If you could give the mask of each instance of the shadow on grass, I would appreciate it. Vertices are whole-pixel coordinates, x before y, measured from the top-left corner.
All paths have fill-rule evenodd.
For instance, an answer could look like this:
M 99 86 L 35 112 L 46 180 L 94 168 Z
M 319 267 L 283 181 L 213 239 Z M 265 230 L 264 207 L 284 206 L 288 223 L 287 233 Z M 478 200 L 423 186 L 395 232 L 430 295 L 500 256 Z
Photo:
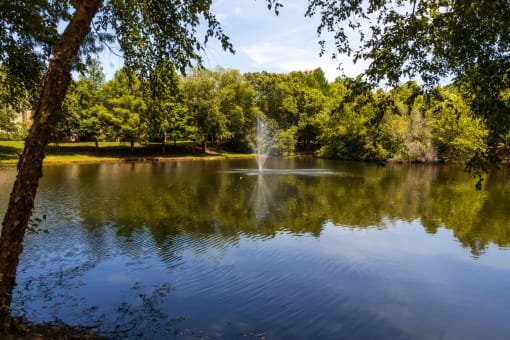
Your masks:
M 0 160 L 17 160 L 21 154 L 22 153 L 22 149 L 11 146 L 0 145 Z
M 49 145 L 47 149 L 47 155 L 82 155 L 98 157 L 116 157 L 129 160 L 134 158 L 169 157 L 201 157 L 222 156 L 221 154 L 213 153 L 205 153 L 190 145 L 181 144 L 176 146 L 168 145 L 163 150 L 160 144 L 151 144 L 140 146 L 135 146 L 132 150 L 129 145 L 115 145 L 101 146 L 97 148 L 90 146 L 67 144 L 61 144 L 57 146 L 53 145 Z
M 58 145 L 53 144 L 49 144 L 46 150 L 46 162 L 68 162 L 95 161 L 115 159 L 129 161 L 146 161 L 163 159 L 182 158 L 202 158 L 206 159 L 232 157 L 240 156 L 212 148 L 205 153 L 201 148 L 190 143 L 173 145 L 166 145 L 164 149 L 158 144 L 149 144 L 141 146 L 136 146 L 132 149 L 127 145 L 108 145 L 97 148 L 92 145 L 86 145 L 62 143 Z M 13 145 L 6 142 L 0 143 L 0 162 L 7 164 L 15 164 L 19 158 L 23 150 L 23 143 Z

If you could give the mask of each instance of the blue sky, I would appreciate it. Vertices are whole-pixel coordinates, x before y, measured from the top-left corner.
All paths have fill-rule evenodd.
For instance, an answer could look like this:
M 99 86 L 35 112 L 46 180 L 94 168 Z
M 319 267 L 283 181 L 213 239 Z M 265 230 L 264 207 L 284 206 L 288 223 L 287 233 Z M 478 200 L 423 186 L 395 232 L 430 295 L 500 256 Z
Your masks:
M 323 57 L 319 57 L 320 48 L 316 31 L 319 20 L 315 18 L 304 18 L 307 0 L 286 0 L 278 16 L 267 9 L 266 0 L 214 0 L 213 5 L 213 11 L 221 22 L 225 33 L 229 35 L 236 51 L 235 55 L 223 52 L 220 45 L 214 41 L 210 41 L 204 53 L 204 66 L 208 68 L 220 67 L 238 69 L 243 73 L 248 72 L 268 71 L 272 72 L 285 73 L 296 70 L 310 70 L 320 67 L 325 71 L 327 78 L 331 81 L 342 74 L 337 68 L 340 60 L 346 76 L 355 76 L 362 72 L 365 66 L 362 62 L 354 65 L 348 56 L 341 56 L 336 60 L 332 60 L 331 56 L 332 48 Z M 100 58 L 103 64 L 107 78 L 111 78 L 115 70 L 122 66 L 122 59 L 110 53 L 103 53 Z

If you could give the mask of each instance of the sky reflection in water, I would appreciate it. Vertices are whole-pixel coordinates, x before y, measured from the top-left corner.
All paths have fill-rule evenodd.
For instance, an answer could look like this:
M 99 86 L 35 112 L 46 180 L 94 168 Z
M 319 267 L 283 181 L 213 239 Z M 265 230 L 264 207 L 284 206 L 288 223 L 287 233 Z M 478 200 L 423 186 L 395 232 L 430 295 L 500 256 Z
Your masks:
M 261 175 L 245 170 L 254 168 L 249 160 L 235 161 L 47 166 L 35 213 L 48 215 L 44 226 L 51 234 L 28 235 L 20 267 L 14 310 L 36 321 L 62 320 L 66 322 L 97 326 L 105 332 L 122 331 L 119 336 L 168 337 L 178 332 L 186 336 L 255 337 L 263 333 L 269 338 L 503 338 L 510 333 L 507 314 L 510 303 L 510 238 L 509 185 L 501 174 L 493 175 L 483 192 L 475 192 L 473 183 L 461 168 L 406 166 L 376 167 L 372 165 L 309 160 L 267 161 L 275 172 Z M 0 168 L 0 192 L 7 192 L 15 169 Z M 4 209 L 8 195 L 0 195 L 0 208 Z

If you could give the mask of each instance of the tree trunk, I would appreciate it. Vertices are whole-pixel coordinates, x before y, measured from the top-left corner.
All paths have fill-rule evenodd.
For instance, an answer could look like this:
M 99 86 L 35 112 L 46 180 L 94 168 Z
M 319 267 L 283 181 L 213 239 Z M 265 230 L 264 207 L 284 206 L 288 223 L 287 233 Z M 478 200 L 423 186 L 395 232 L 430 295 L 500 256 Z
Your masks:
M 42 162 L 51 131 L 55 123 L 71 79 L 71 65 L 76 62 L 79 48 L 89 31 L 92 19 L 100 7 L 102 0 L 90 0 L 88 1 L 77 1 L 76 10 L 55 48 L 53 57 L 50 61 L 45 77 L 38 104 L 33 119 L 33 124 L 25 141 L 25 147 L 18 163 L 18 174 L 11 193 L 8 208 L 3 221 L 0 239 L 0 332 L 8 329 L 9 313 L 13 289 L 15 285 L 17 267 L 20 255 L 23 249 L 23 239 L 33 208 L 39 179 L 42 175 Z

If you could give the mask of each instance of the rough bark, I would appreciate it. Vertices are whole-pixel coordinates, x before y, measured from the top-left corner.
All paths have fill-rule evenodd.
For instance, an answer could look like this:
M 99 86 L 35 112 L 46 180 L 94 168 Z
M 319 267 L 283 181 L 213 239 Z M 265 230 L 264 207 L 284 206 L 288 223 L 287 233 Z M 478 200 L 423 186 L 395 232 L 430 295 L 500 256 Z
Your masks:
M 0 239 L 0 335 L 7 327 L 9 311 L 16 279 L 16 271 L 20 255 L 23 249 L 23 240 L 33 208 L 39 180 L 42 176 L 42 163 L 49 136 L 56 120 L 71 79 L 71 65 L 76 62 L 79 48 L 85 37 L 89 33 L 92 19 L 100 7 L 102 0 L 76 1 L 76 9 L 68 25 L 54 49 L 54 53 L 45 76 L 39 100 L 33 119 L 33 124 L 25 141 L 25 147 L 18 163 L 18 174 L 11 193 L 8 208 L 3 221 Z

